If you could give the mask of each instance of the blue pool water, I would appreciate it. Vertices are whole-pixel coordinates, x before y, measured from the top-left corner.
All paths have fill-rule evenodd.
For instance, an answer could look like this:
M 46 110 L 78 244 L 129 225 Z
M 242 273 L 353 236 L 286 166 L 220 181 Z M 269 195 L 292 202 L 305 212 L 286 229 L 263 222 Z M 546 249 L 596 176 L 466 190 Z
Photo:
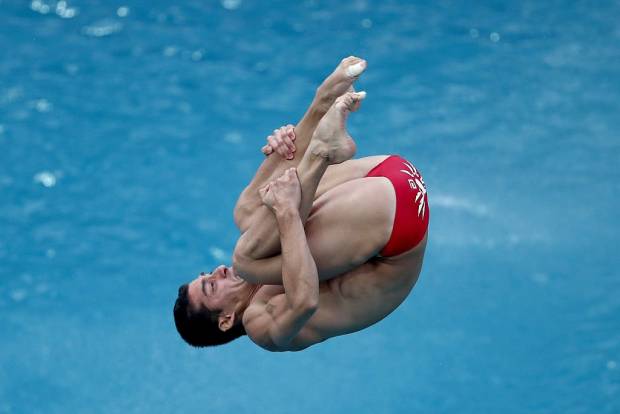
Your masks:
M 388 1 L 162 1 L 0 0 L 0 407 L 0 413 L 170 413 L 203 411 L 213 413 L 620 413 L 620 280 L 618 247 L 620 172 L 620 3 L 613 1 L 430 2 Z M 367 58 L 370 67 L 358 85 L 369 93 L 362 110 L 349 121 L 361 155 L 401 153 L 424 171 L 432 212 L 429 246 L 421 279 L 409 299 L 386 320 L 358 334 L 336 338 L 300 353 L 274 354 L 261 350 L 245 338 L 227 347 L 199 351 L 184 345 L 174 329 L 171 312 L 178 284 L 229 259 L 237 234 L 230 215 L 237 196 L 261 160 L 260 147 L 271 129 L 300 119 L 317 86 L 341 58 L 353 54 Z

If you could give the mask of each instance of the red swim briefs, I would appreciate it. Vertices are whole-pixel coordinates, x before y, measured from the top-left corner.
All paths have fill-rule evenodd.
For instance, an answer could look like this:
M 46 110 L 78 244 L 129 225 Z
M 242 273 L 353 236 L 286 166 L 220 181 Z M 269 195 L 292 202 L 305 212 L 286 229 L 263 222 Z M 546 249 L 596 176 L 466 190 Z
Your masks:
M 380 254 L 385 257 L 398 255 L 409 250 L 417 245 L 425 236 L 428 226 L 430 212 L 428 204 L 426 187 L 421 174 L 410 162 L 397 155 L 391 155 L 368 173 L 366 177 L 385 177 L 390 180 L 394 188 L 396 196 L 396 211 L 391 236 L 385 247 L 381 250 Z

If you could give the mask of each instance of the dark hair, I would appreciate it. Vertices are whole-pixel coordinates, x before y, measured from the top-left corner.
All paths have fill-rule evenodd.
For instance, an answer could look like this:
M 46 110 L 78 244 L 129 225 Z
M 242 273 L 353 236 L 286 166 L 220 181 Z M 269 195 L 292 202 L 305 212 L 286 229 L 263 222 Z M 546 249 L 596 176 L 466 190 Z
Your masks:
M 179 287 L 178 296 L 174 308 L 174 317 L 177 330 L 182 338 L 189 344 L 196 347 L 201 347 L 219 345 L 227 343 L 241 336 L 247 335 L 242 323 L 238 323 L 226 331 L 220 331 L 218 324 L 218 316 L 220 311 L 209 310 L 206 306 L 199 310 L 193 310 L 189 302 L 188 291 L 188 283 Z

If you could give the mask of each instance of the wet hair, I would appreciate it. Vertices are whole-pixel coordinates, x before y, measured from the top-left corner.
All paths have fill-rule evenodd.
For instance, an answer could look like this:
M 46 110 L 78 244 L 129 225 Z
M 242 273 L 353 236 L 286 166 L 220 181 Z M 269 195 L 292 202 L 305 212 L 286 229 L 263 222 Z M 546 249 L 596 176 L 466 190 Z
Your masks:
M 194 310 L 189 302 L 188 289 L 188 283 L 179 287 L 177 299 L 174 308 L 174 319 L 177 330 L 182 338 L 189 344 L 195 347 L 204 347 L 224 344 L 247 334 L 242 323 L 238 323 L 225 332 L 219 329 L 218 322 L 219 310 L 210 310 L 205 307 L 199 310 Z

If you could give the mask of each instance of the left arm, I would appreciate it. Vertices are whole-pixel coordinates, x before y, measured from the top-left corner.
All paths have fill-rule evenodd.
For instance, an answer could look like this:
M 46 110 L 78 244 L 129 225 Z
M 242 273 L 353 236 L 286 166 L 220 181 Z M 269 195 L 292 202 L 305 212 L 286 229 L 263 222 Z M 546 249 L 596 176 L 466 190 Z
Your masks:
M 277 174 L 281 173 L 286 166 L 297 165 L 299 161 L 289 157 L 289 154 L 294 154 L 296 147 L 294 142 L 296 138 L 294 126 L 289 124 L 281 127 L 273 131 L 273 134 L 267 137 L 268 145 L 263 147 L 262 152 L 267 156 L 258 169 L 249 185 L 243 190 L 235 206 L 233 215 L 235 223 L 243 234 L 250 226 L 252 216 L 257 209 L 261 208 L 262 204 L 257 194 L 259 189 L 268 182 Z M 301 153 L 305 152 L 305 145 Z

